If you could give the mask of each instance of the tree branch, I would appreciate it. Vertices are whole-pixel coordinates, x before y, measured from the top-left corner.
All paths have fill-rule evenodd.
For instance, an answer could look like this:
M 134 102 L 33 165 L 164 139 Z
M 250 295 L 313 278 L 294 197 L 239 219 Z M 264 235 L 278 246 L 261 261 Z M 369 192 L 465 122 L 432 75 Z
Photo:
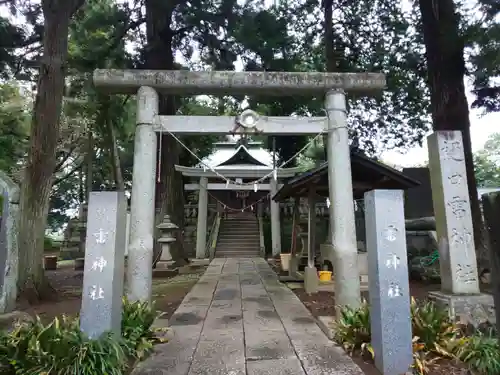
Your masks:
M 54 180 L 53 185 L 54 186 L 56 186 L 62 182 L 73 176 L 76 172 L 82 168 L 83 164 L 83 162 L 81 162 L 78 164 L 71 170 L 66 174 L 63 176 Z
M 66 154 L 64 158 L 57 164 L 54 170 L 54 174 L 55 173 L 60 170 L 76 149 L 78 147 L 75 145 L 73 145 Z
M 127 25 L 115 35 L 113 43 L 109 46 L 108 53 L 112 51 L 118 47 L 118 46 L 122 41 L 122 40 L 130 30 L 136 29 L 138 27 L 146 21 L 145 17 L 142 17 L 135 21 L 131 22 Z

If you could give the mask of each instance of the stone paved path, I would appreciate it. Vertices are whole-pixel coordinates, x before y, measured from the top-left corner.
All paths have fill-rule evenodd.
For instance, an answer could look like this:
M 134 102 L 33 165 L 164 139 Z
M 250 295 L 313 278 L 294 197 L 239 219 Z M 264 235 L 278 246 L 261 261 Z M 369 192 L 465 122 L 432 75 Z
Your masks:
M 242 259 L 214 259 L 203 276 L 186 297 L 170 321 L 172 339 L 167 343 L 158 345 L 155 354 L 133 371 L 133 375 L 246 375 L 331 375 L 335 374 L 362 375 L 362 371 L 344 352 L 327 338 L 316 324 L 310 313 L 290 289 L 279 283 L 276 275 L 263 259 Z

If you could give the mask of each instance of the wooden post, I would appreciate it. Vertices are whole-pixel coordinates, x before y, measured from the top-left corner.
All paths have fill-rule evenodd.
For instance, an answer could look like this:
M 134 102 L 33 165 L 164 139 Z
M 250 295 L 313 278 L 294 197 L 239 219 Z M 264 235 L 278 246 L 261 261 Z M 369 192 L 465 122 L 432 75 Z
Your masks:
M 482 203 L 486 226 L 488 230 L 490 244 L 489 249 L 490 262 L 491 266 L 492 286 L 492 292 L 494 299 L 496 319 L 497 329 L 497 334 L 500 341 L 500 192 L 494 192 L 492 193 L 482 195 Z
M 304 271 L 304 288 L 307 294 L 316 293 L 318 290 L 318 277 L 317 270 L 315 266 L 315 247 L 316 225 L 316 213 L 315 209 L 316 195 L 315 187 L 310 187 L 308 197 L 308 264 Z
M 299 202 L 300 198 L 296 197 L 294 200 L 293 210 L 292 217 L 292 228 L 291 249 L 291 254 L 292 258 L 296 254 L 297 242 L 298 228 L 300 220 L 299 206 Z
M 316 251 L 315 247 L 316 241 L 316 211 L 315 207 L 316 201 L 316 192 L 314 187 L 311 187 L 309 191 L 308 200 L 308 210 L 309 208 L 308 215 L 308 267 L 312 269 L 315 265 L 315 255 Z

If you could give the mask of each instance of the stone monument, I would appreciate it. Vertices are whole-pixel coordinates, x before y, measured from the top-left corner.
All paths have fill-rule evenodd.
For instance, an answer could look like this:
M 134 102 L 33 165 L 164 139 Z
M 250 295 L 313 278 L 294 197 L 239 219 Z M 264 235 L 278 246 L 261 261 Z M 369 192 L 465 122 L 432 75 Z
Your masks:
M 91 338 L 99 337 L 102 333 L 110 331 L 120 335 L 121 327 L 122 303 L 124 280 L 124 270 L 126 219 L 127 201 L 123 192 L 92 192 L 89 198 L 85 261 L 85 266 L 83 282 L 82 303 L 80 318 L 81 330 Z
M 372 345 L 375 355 L 375 365 L 383 375 L 398 375 L 406 373 L 410 368 L 413 361 L 412 346 L 412 335 L 409 286 L 405 229 L 403 197 L 403 190 L 373 190 L 366 193 L 364 197 L 365 204 L 366 240 L 368 259 L 370 310 Z
M 19 189 L 17 184 L 6 174 L 0 170 L 0 194 L 2 197 L 2 207 L 0 223 L 0 313 L 8 313 L 14 310 L 16 306 L 17 293 L 18 265 L 19 256 L 18 251 L 18 231 L 19 209 Z
M 484 294 L 480 294 L 475 248 L 472 218 L 471 214 L 462 137 L 461 131 L 438 131 L 428 137 L 429 163 L 431 178 L 433 203 L 436 221 L 436 228 L 439 251 L 441 282 L 441 292 L 430 292 L 430 298 L 448 307 L 452 317 L 465 317 L 475 324 L 475 319 L 481 316 L 491 315 L 492 297 Z
M 482 195 L 482 204 L 486 227 L 488 228 L 490 245 L 489 248 L 489 257 L 491 265 L 491 271 L 492 281 L 491 286 L 495 307 L 495 317 L 497 329 L 497 335 L 500 339 L 500 192 L 494 192 Z

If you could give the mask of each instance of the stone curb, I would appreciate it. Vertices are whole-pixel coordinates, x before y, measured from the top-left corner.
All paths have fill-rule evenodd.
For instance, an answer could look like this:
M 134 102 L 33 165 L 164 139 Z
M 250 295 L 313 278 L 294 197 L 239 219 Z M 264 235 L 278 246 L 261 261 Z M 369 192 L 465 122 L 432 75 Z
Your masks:
M 332 327 L 331 329 L 331 324 L 334 320 L 334 316 L 320 316 L 316 318 L 317 324 L 323 332 L 328 338 L 328 339 L 333 340 L 334 334 Z

